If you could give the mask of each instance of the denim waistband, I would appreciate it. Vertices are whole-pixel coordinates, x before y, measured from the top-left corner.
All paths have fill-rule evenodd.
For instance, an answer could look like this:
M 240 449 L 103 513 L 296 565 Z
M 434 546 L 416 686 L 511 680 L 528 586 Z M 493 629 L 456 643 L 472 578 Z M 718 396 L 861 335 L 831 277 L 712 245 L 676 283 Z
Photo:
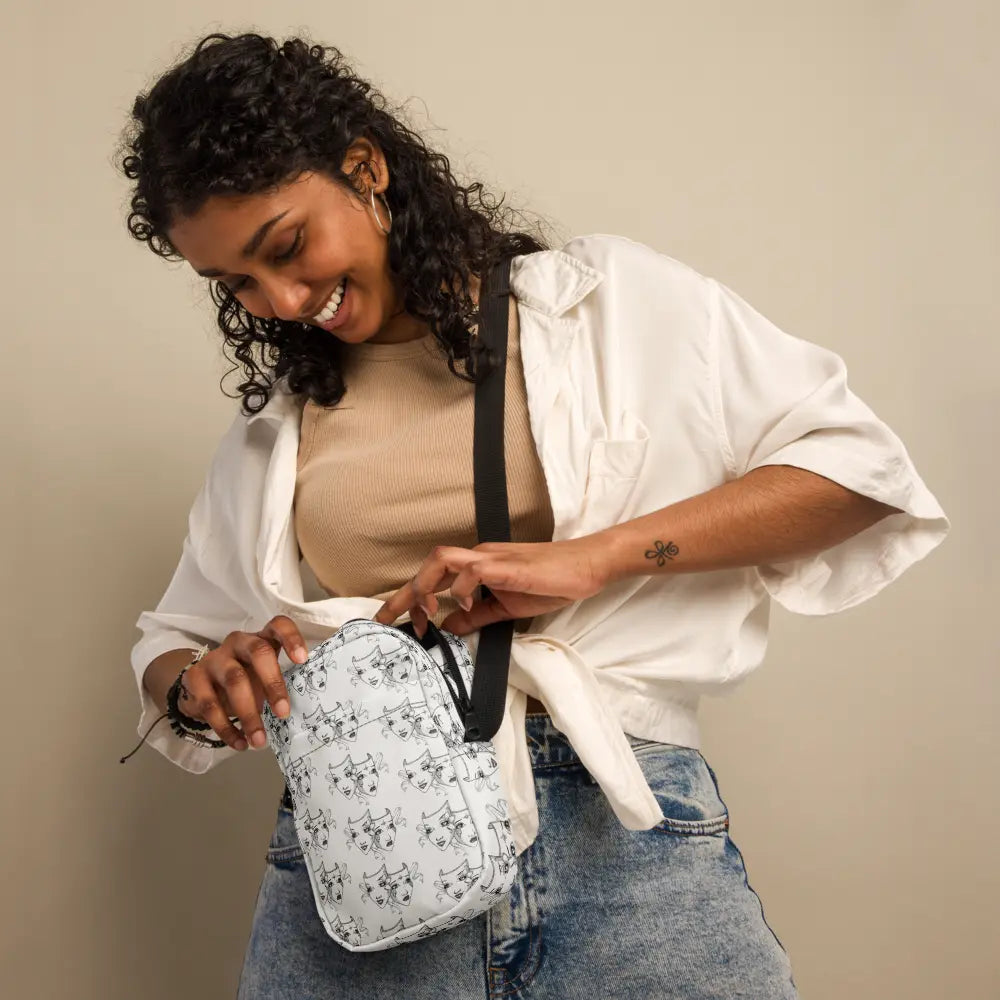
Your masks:
M 533 768 L 546 765 L 579 763 L 580 759 L 567 738 L 554 724 L 549 714 L 527 714 L 525 721 L 525 729 L 530 761 Z M 655 742 L 625 734 L 631 746 L 648 745 Z M 282 798 L 282 804 L 287 808 L 292 809 L 291 796 L 286 783 Z
M 525 726 L 529 755 L 532 767 L 555 764 L 571 764 L 580 762 L 579 756 L 570 743 L 566 735 L 556 728 L 550 715 L 546 714 L 528 714 L 525 720 Z M 644 745 L 653 742 L 625 734 L 631 746 Z

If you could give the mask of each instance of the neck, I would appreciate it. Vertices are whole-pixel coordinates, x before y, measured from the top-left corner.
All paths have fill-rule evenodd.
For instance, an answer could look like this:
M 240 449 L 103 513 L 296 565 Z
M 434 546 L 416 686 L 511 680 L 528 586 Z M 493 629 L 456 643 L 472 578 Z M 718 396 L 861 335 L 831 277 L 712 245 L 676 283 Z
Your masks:
M 368 340 L 372 343 L 400 343 L 418 339 L 431 334 L 430 327 L 426 322 L 419 320 L 405 312 L 401 305 L 378 332 Z M 473 274 L 470 278 L 469 285 L 469 292 L 473 302 L 478 306 L 480 283 L 479 277 Z
M 379 331 L 368 340 L 373 343 L 400 343 L 418 339 L 430 334 L 430 328 L 428 324 L 411 316 L 402 310 L 392 315 Z

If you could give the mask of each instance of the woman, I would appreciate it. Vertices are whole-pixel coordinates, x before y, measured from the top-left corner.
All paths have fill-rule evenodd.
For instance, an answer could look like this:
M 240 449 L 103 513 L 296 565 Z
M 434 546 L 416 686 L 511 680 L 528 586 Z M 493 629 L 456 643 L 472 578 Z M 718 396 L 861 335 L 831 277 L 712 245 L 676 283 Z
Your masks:
M 278 808 L 239 988 L 239 997 L 679 997 L 796 997 L 788 959 L 750 886 L 713 773 L 698 749 L 697 698 L 732 684 L 762 661 L 770 595 L 801 614 L 831 614 L 871 597 L 941 541 L 950 525 L 896 436 L 849 388 L 838 356 L 780 331 L 727 287 L 623 237 L 583 236 L 553 251 L 536 235 L 517 231 L 477 184 L 466 187 L 331 49 L 250 36 L 211 35 L 136 102 L 125 172 L 136 184 L 129 223 L 133 236 L 212 279 L 220 329 L 249 377 L 239 386 L 245 405 L 220 443 L 194 505 L 180 564 L 158 608 L 138 618 L 143 635 L 132 651 L 145 731 L 183 668 L 182 712 L 214 730 L 219 748 L 159 728 L 149 742 L 181 767 L 199 773 L 263 738 L 262 706 L 284 716 L 282 670 L 352 617 L 436 623 L 475 644 L 479 627 L 516 618 L 506 715 L 495 742 L 518 850 L 518 880 L 510 896 L 480 918 L 422 941 L 375 953 L 352 953 L 331 942 L 318 919 L 287 793 Z M 513 253 L 505 427 L 512 542 L 477 545 L 472 497 L 472 405 L 475 382 L 491 365 L 474 344 L 480 275 Z

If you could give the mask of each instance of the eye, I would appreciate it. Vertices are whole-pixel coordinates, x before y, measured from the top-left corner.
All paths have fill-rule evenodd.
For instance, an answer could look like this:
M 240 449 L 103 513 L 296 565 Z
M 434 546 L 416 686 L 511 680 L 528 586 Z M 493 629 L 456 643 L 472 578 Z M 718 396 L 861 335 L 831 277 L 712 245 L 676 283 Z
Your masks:
M 300 249 L 302 241 L 301 239 L 302 229 L 300 228 L 296 233 L 295 239 L 289 249 L 280 254 L 276 255 L 273 259 L 274 263 L 280 264 L 286 262 L 296 255 Z M 243 290 L 248 284 L 250 278 L 244 278 L 241 282 L 236 285 L 229 287 L 229 291 L 234 295 Z

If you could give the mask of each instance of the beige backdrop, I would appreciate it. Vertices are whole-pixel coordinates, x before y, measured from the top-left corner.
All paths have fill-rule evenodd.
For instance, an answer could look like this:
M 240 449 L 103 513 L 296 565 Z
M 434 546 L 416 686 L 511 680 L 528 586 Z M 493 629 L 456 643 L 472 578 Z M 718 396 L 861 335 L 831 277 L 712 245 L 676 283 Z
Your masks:
M 190 503 L 237 403 L 218 390 L 225 371 L 207 293 L 186 265 L 166 265 L 125 232 L 126 184 L 112 166 L 114 143 L 136 92 L 206 32 L 255 30 L 337 44 L 394 99 L 411 98 L 411 119 L 463 172 L 551 221 L 558 238 L 603 231 L 637 238 L 727 283 L 787 331 L 830 347 L 846 359 L 853 388 L 900 436 L 954 525 L 947 542 L 876 598 L 841 615 L 807 619 L 772 605 L 771 645 L 764 667 L 731 697 L 704 706 L 705 754 L 716 770 L 750 876 L 808 1000 L 998 996 L 997 605 L 997 435 L 1000 23 L 996 2 L 890 0 L 561 3 L 525 0 L 486 5 L 396 0 L 368 4 L 216 2 L 206 22 L 203 3 L 63 2 L 5 11 L 4 84 L 4 248 L 5 486 L 5 744 L 0 981 L 9 997 L 123 1000 L 233 996 L 282 779 L 270 755 L 248 753 L 201 777 L 185 773 L 145 746 L 123 767 L 118 758 L 135 746 L 138 705 L 128 658 L 138 614 L 158 601 L 178 560 Z

